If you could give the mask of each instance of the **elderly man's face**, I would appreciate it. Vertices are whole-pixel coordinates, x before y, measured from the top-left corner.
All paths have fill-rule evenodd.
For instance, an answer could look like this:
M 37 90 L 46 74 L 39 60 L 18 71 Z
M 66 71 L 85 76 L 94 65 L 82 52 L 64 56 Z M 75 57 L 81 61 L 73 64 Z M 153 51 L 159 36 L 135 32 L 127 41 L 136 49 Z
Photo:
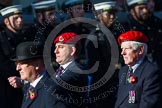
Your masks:
M 19 71 L 20 75 L 22 80 L 26 80 L 30 82 L 33 82 L 37 77 L 36 68 L 37 70 L 36 64 L 37 66 L 37 61 L 29 60 L 24 60 L 22 61 L 17 61 L 16 64 L 16 70 Z
M 67 63 L 73 59 L 74 57 L 75 51 L 76 53 L 76 48 L 72 45 L 64 44 L 60 43 L 56 43 L 55 47 L 56 47 L 54 52 L 56 55 L 56 62 L 57 62 L 61 65 L 63 65 Z
M 127 42 L 122 42 L 121 47 L 122 51 L 121 54 L 123 57 L 125 64 L 129 66 L 133 66 L 140 58 L 141 56 L 141 52 L 140 48 L 136 50 L 134 50 L 131 44 L 131 42 L 125 41 Z

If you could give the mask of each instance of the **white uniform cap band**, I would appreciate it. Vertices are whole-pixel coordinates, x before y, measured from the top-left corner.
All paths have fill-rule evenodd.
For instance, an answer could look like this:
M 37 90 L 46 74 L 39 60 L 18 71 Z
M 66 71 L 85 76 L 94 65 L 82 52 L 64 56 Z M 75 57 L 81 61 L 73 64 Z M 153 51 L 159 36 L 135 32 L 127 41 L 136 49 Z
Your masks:
M 94 7 L 96 11 L 101 10 L 106 10 L 115 9 L 116 3 L 117 2 L 104 2 L 100 3 L 94 4 Z
M 85 2 L 82 0 L 67 0 L 67 2 L 65 2 L 66 7 L 68 5 L 73 5 Z
M 43 1 L 36 3 L 32 4 L 32 8 L 35 9 L 45 9 L 53 6 L 54 7 L 55 7 L 56 1 L 57 0 L 51 0 L 47 1 Z
M 0 10 L 1 15 L 4 16 L 9 15 L 7 14 L 16 13 L 14 14 L 22 12 L 22 6 L 20 5 L 12 5 L 14 6 L 10 6 Z
M 141 4 L 139 3 L 143 4 L 141 3 L 147 3 L 147 0 L 127 0 L 128 7 L 129 6 L 130 6 L 134 4 L 138 3 Z

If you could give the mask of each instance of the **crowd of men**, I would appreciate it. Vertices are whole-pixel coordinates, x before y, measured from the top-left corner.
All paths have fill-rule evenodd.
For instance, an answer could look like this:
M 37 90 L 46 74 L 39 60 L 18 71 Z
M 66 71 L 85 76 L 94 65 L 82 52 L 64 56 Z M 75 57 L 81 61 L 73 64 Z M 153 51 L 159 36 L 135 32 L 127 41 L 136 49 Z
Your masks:
M 0 33 L 0 104 L 2 108 L 108 108 L 161 108 L 162 82 L 162 67 L 162 20 L 154 15 L 154 11 L 150 8 L 148 4 L 151 0 L 126 0 L 128 14 L 125 21 L 121 21 L 115 16 L 118 11 L 116 1 L 110 0 L 103 2 L 93 4 L 93 2 L 86 2 L 86 0 L 65 0 L 59 11 L 56 0 L 43 0 L 45 1 L 33 2 L 31 6 L 33 13 L 35 23 L 26 27 L 23 23 L 23 7 L 20 5 L 15 5 L 6 7 L 0 10 L 1 15 L 5 26 Z

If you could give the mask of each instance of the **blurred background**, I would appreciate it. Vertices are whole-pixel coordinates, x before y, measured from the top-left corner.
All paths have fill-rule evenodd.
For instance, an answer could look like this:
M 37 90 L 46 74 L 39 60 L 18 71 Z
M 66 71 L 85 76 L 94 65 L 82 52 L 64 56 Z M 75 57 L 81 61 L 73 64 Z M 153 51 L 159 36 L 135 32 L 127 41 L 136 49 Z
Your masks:
M 44 1 L 48 1 L 46 0 L 0 0 L 0 9 L 1 9 L 7 6 L 19 4 L 23 5 L 24 9 L 24 21 L 25 25 L 28 25 L 33 23 L 34 16 L 32 14 L 32 10 L 30 4 L 34 2 Z M 162 19 L 162 8 L 161 3 L 162 5 L 162 0 L 148 0 L 149 4 L 148 8 L 149 7 L 152 11 L 153 10 L 155 15 Z M 125 17 L 127 13 L 127 7 L 125 3 L 125 0 L 115 0 L 113 1 L 117 1 L 117 10 L 118 8 L 117 16 L 120 21 L 123 21 L 127 18 Z M 108 0 L 85 0 L 85 5 L 90 6 L 91 8 L 92 4 L 93 4 L 105 1 L 110 1 Z M 67 0 L 56 0 L 58 5 L 57 8 L 58 6 L 58 13 L 61 9 L 62 3 Z M 89 13 L 87 13 L 86 17 L 93 18 L 93 13 L 91 14 L 90 10 L 85 10 Z M 0 26 L 2 23 L 2 17 L 0 17 Z M 150 1 L 154 1 L 154 3 L 153 3 Z M 112 1 L 114 0 L 110 0 Z

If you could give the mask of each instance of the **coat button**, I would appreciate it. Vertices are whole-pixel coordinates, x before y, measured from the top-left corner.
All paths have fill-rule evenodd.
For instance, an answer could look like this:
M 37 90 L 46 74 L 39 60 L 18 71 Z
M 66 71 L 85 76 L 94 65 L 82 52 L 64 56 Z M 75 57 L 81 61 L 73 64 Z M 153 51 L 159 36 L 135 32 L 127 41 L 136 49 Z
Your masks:
M 13 52 L 15 49 L 13 46 L 12 48 Z
M 133 29 L 136 29 L 136 26 L 133 26 Z
M 147 27 L 148 30 L 150 30 L 150 27 Z

